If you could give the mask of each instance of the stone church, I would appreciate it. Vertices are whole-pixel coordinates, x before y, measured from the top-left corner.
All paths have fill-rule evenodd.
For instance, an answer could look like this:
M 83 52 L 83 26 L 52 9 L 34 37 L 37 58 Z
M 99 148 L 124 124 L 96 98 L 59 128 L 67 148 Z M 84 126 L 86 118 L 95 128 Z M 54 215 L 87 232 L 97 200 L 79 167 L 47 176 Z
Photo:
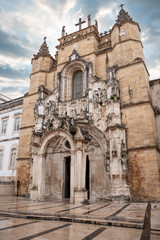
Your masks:
M 24 97 L 20 134 L 19 150 L 17 160 L 17 175 L 15 192 L 21 195 L 27 195 L 34 200 L 40 200 L 51 198 L 60 200 L 66 198 L 72 203 L 78 203 L 88 201 L 92 202 L 100 200 L 118 200 L 149 201 L 160 200 L 160 144 L 156 114 L 152 99 L 152 93 L 149 84 L 149 74 L 144 60 L 143 47 L 140 37 L 140 28 L 138 23 L 133 20 L 122 6 L 114 26 L 110 30 L 103 33 L 99 33 L 96 19 L 94 26 L 91 22 L 91 15 L 88 16 L 87 27 L 83 28 L 85 22 L 80 18 L 77 26 L 79 30 L 70 34 L 65 34 L 65 27 L 62 28 L 62 35 L 59 41 L 58 50 L 54 59 L 50 54 L 45 37 L 38 53 L 32 57 L 32 71 L 30 77 L 30 86 L 29 91 Z

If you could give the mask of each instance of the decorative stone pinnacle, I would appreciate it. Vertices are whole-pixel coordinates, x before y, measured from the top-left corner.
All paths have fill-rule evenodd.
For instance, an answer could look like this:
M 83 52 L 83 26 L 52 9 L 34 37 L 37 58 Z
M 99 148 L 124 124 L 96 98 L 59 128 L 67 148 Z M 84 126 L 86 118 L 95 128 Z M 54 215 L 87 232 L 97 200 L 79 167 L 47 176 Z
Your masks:
M 122 4 L 118 7 L 121 7 L 121 9 L 118 16 L 116 21 L 118 25 L 122 25 L 123 23 L 130 22 L 134 23 L 134 22 L 128 13 L 129 12 L 126 12 L 123 8 L 124 4 Z
M 91 26 L 91 15 L 88 15 L 88 27 Z
M 44 41 L 40 48 L 38 53 L 35 55 L 33 56 L 37 58 L 41 56 L 44 57 L 51 56 L 49 52 L 49 49 L 47 45 L 46 40 L 47 37 L 42 38 L 44 39 Z

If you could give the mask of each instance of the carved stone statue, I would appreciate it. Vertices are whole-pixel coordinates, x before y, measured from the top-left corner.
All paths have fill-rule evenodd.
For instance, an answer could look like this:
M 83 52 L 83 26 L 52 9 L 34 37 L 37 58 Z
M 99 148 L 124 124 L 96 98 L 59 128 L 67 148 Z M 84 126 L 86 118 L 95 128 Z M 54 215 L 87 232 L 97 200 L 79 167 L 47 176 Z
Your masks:
M 113 114 L 109 113 L 106 118 L 106 119 L 108 126 L 111 126 L 112 124 L 112 115 Z
M 128 160 L 127 156 L 123 156 L 121 161 L 122 167 L 122 172 L 125 173 L 127 172 L 128 168 Z
M 47 119 L 47 121 L 43 123 L 43 128 L 44 132 L 46 132 L 52 129 L 52 126 L 51 119 Z
M 128 163 L 127 150 L 126 145 L 124 141 L 124 139 L 122 139 L 121 142 L 121 155 L 122 159 L 121 160 L 122 168 L 122 172 L 125 173 L 127 172 L 128 168 Z
M 71 111 L 71 117 L 74 119 L 78 118 L 77 117 L 77 113 L 76 108 L 73 108 Z
M 86 116 L 87 112 L 87 106 L 86 105 L 82 105 L 81 112 L 82 116 Z
M 110 94 L 107 94 L 109 98 L 113 97 L 117 97 L 118 99 L 119 95 L 119 86 L 117 81 L 116 78 L 115 72 L 118 66 L 117 65 L 112 67 L 107 68 L 108 75 L 108 79 L 107 84 L 108 92 L 106 92 Z
M 56 103 L 55 102 L 50 100 L 49 103 L 48 101 L 45 107 L 45 115 L 48 117 L 52 117 L 56 107 Z
M 52 125 L 53 130 L 57 130 L 56 129 L 61 127 L 62 125 L 62 120 L 57 118 L 53 118 L 51 123 Z
M 123 139 L 121 141 L 121 156 L 123 157 L 127 155 L 127 152 L 126 145 Z
M 98 31 L 98 22 L 99 21 L 95 20 L 95 25 Z
M 112 155 L 113 157 L 117 157 L 117 148 L 115 138 L 113 140 L 112 151 Z
M 110 159 L 108 158 L 106 158 L 106 172 L 109 173 L 110 173 Z
M 94 103 L 97 103 L 98 105 L 99 101 L 99 95 L 97 90 L 94 91 L 93 99 Z

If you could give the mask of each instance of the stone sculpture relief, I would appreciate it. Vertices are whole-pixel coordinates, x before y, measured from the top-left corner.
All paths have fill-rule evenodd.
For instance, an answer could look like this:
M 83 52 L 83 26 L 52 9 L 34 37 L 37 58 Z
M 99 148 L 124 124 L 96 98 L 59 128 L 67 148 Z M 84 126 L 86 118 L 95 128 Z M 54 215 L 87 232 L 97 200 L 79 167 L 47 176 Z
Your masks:
M 121 156 L 122 160 L 121 158 L 122 169 L 123 173 L 127 173 L 128 167 L 128 163 L 127 150 L 126 145 L 123 139 L 121 141 Z
M 53 115 L 56 109 L 56 103 L 55 102 L 50 100 L 50 101 L 46 103 L 45 108 L 45 116 L 48 117 L 53 117 Z
M 107 146 L 106 159 L 106 172 L 109 173 L 110 173 L 110 142 L 111 141 L 107 140 Z
M 118 67 L 116 64 L 115 66 L 107 68 L 108 77 L 107 84 L 107 98 L 110 99 L 114 100 L 115 101 L 119 100 L 119 86 L 116 78 L 116 74 L 115 73 Z

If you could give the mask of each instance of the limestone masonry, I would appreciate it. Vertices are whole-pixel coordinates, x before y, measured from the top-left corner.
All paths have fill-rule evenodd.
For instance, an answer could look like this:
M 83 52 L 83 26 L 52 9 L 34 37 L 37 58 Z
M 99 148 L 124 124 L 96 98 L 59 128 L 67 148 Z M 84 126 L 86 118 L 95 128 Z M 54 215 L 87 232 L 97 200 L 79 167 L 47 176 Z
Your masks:
M 101 200 L 130 200 L 137 201 L 160 200 L 160 121 L 159 117 L 160 109 L 160 80 L 151 81 L 151 89 L 149 83 L 149 75 L 144 60 L 143 47 L 140 37 L 140 27 L 121 6 L 117 20 L 111 30 L 99 34 L 97 21 L 92 26 L 90 14 L 88 18 L 88 27 L 83 28 L 84 21 L 80 18 L 78 24 L 79 30 L 68 35 L 65 32 L 65 27 L 62 28 L 62 36 L 59 40 L 58 50 L 54 59 L 50 54 L 45 38 L 40 50 L 32 59 L 32 71 L 30 77 L 30 86 L 29 91 L 24 97 L 17 164 L 17 175 L 15 192 L 21 195 L 29 195 L 32 200 L 42 200 L 46 198 L 62 199 L 69 198 L 72 203 L 85 202 L 88 198 L 91 202 Z M 154 96 L 152 101 L 152 91 Z

